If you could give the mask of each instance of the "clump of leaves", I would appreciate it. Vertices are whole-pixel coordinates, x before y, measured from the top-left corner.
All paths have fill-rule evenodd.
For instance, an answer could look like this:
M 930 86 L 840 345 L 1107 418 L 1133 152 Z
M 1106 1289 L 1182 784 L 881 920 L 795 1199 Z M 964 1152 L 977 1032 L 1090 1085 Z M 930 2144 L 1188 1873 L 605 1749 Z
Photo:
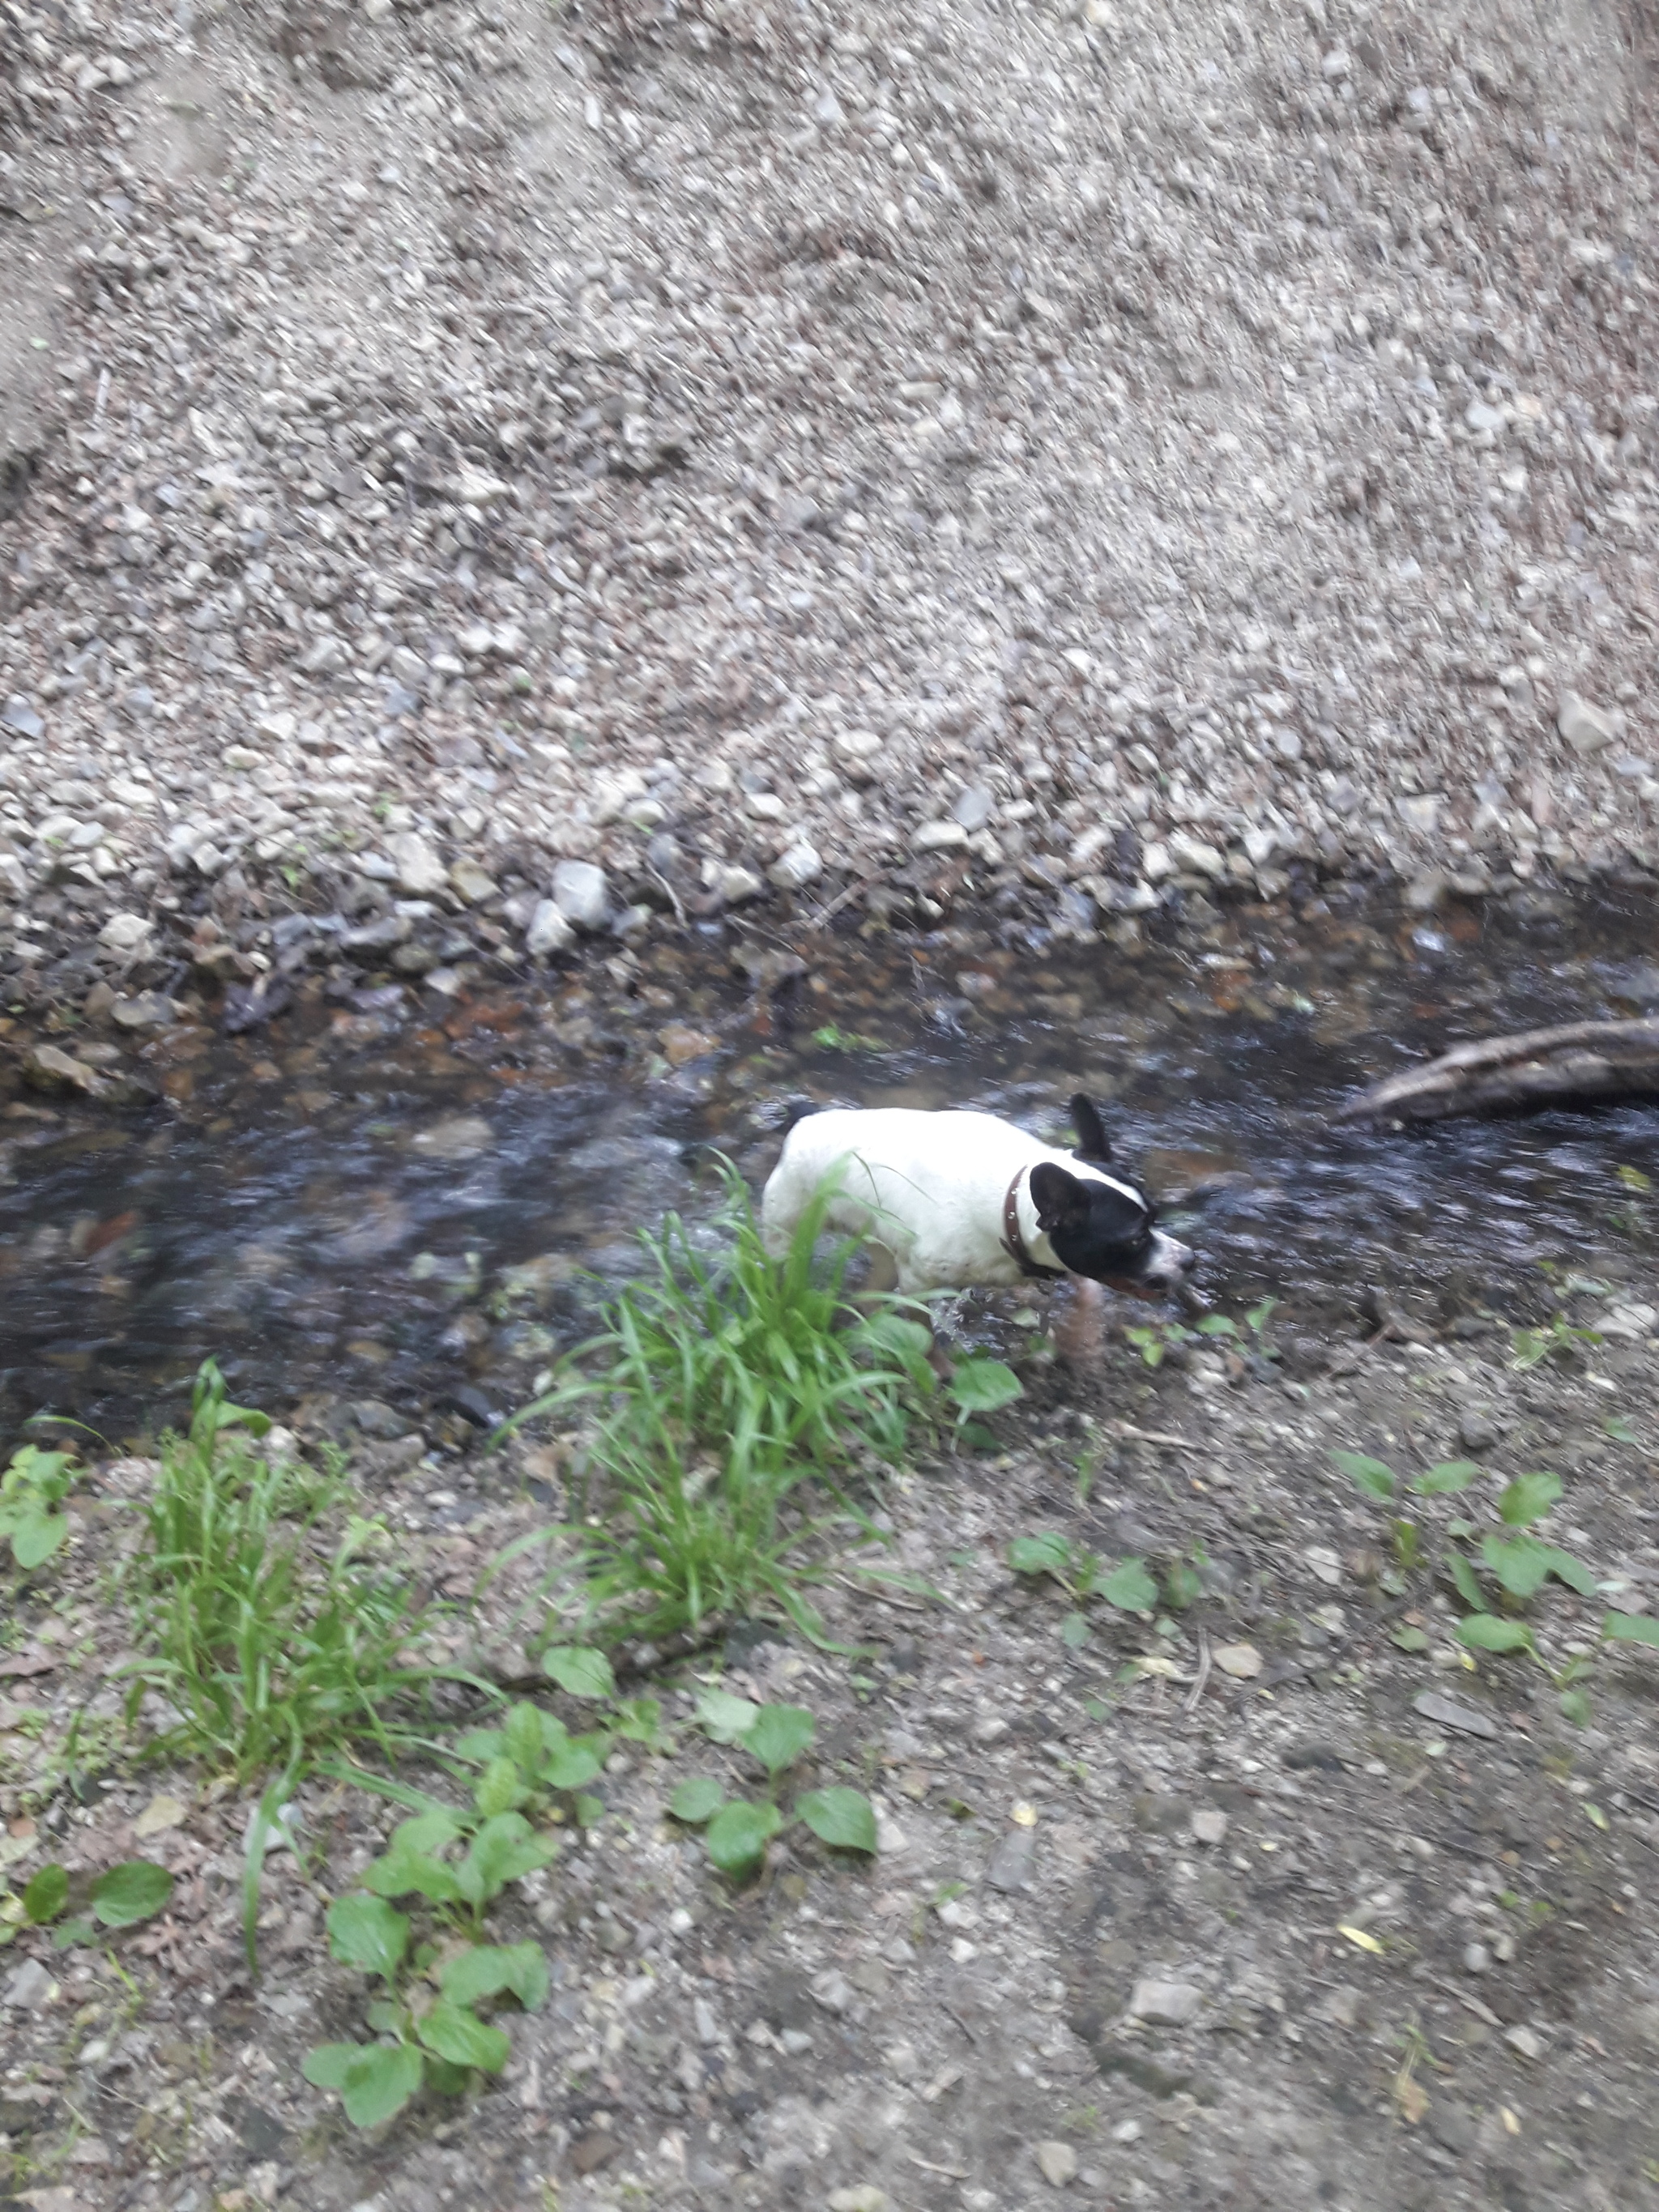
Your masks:
M 1403 1492 L 1422 1498 L 1459 1494 L 1482 1473 L 1478 1463 L 1468 1460 L 1440 1462 L 1403 1483 L 1387 1463 L 1366 1455 L 1337 1449 L 1331 1454 L 1334 1463 L 1352 1478 L 1364 1495 L 1396 1510 Z M 1389 1516 L 1390 1534 L 1398 1572 L 1383 1579 L 1397 1594 L 1403 1587 L 1400 1576 L 1414 1572 L 1425 1564 L 1426 1555 L 1420 1523 L 1395 1510 Z
M 1181 1324 L 1171 1322 L 1160 1322 L 1125 1328 L 1125 1340 L 1136 1349 L 1144 1364 L 1152 1370 L 1159 1368 L 1175 1348 L 1192 1340 L 1194 1334 Z
M 0 1480 L 0 1537 L 9 1539 L 15 1565 L 26 1573 L 40 1565 L 56 1553 L 68 1536 L 70 1523 L 61 1506 L 73 1486 L 78 1463 L 71 1453 L 48 1451 L 29 1443 L 18 1449 Z
M 149 1861 L 131 1861 L 114 1865 L 95 1877 L 74 1875 L 58 1863 L 40 1867 L 21 1893 L 21 1925 L 54 1928 L 53 1941 L 58 1948 L 99 1940 L 104 1931 L 115 1931 L 142 1923 L 163 1910 L 172 1896 L 175 1879 L 167 1869 Z M 3 1942 L 17 1931 L 18 1921 L 9 1919 L 0 1937 Z M 73 1906 L 72 1917 L 62 1917 Z
M 1519 1370 L 1531 1370 L 1547 1358 L 1565 1361 L 1575 1356 L 1581 1346 L 1600 1346 L 1604 1340 L 1601 1334 L 1591 1328 L 1569 1323 L 1564 1314 L 1558 1313 L 1548 1323 L 1536 1328 L 1516 1328 L 1512 1340 L 1511 1366 Z
M 464 2089 L 473 2071 L 499 2073 L 510 2052 L 507 2036 L 480 2015 L 480 2006 L 510 1995 L 527 2011 L 544 2002 L 549 1984 L 545 1959 L 533 1941 L 502 1947 L 483 1941 L 486 1915 L 509 1884 L 547 1865 L 557 1854 L 557 1842 L 534 1827 L 526 1808 L 544 1814 L 556 1798 L 574 1797 L 580 1818 L 601 1809 L 580 1793 L 601 1771 L 609 1739 L 603 1733 L 573 1736 L 556 1717 L 527 1702 L 513 1706 L 499 1729 L 474 1731 L 455 1745 L 456 1755 L 481 1767 L 468 1808 L 453 1806 L 364 1775 L 366 1784 L 420 1808 L 394 1828 L 385 1850 L 362 1874 L 360 1893 L 334 1901 L 328 1916 L 329 1946 L 335 1960 L 379 1977 L 386 1987 L 367 2014 L 375 2043 L 319 2045 L 307 2055 L 303 2071 L 313 2085 L 338 2091 L 352 2124 L 367 2129 L 391 2118 L 425 2084 L 450 2094 Z M 411 1947 L 413 1920 L 392 1902 L 411 1898 L 424 1917 L 427 1936 Z
M 203 1756 L 245 1779 L 269 1767 L 286 1767 L 290 1781 L 319 1753 L 370 1739 L 389 1753 L 411 1735 L 394 1717 L 399 1705 L 459 1670 L 411 1663 L 406 1654 L 431 1620 L 404 1574 L 381 1563 L 386 1531 L 350 1512 L 351 1492 L 339 1472 L 265 1459 L 252 1448 L 271 1425 L 264 1413 L 229 1403 L 218 1366 L 210 1358 L 197 1374 L 188 1434 L 164 1437 L 155 1486 L 143 1506 L 145 1540 L 127 1573 L 138 1656 L 131 1664 L 133 1711 L 145 1689 L 157 1690 L 181 1716 L 155 1747 L 174 1756 Z
M 803 1792 L 787 1817 L 776 1801 L 782 1777 L 811 1747 L 816 1733 L 814 1717 L 805 1708 L 772 1705 L 761 1705 L 714 1687 L 704 1690 L 697 1708 L 698 1722 L 714 1741 L 743 1749 L 764 1770 L 768 1793 L 763 1800 L 728 1799 L 724 1785 L 713 1776 L 689 1777 L 670 1799 L 669 1813 L 685 1826 L 703 1827 L 708 1856 L 718 1870 L 739 1881 L 750 1876 L 763 1863 L 767 1844 L 797 1820 L 833 1849 L 873 1855 L 878 1841 L 875 1814 L 868 1797 L 848 1785 L 832 1785 Z
M 470 1942 L 411 1943 L 412 1919 L 375 1894 L 339 1898 L 330 1907 L 327 1923 L 331 1954 L 338 1962 L 378 1978 L 384 1991 L 368 2006 L 368 2021 L 375 2041 L 316 2045 L 306 2055 L 301 2071 L 313 2086 L 338 2092 L 351 2124 L 367 2130 L 393 2118 L 426 2085 L 447 2094 L 462 2092 L 476 2073 L 497 2074 L 504 2068 L 512 2049 L 507 2034 L 483 2015 L 480 2008 L 510 1996 L 526 2012 L 544 2003 L 550 1982 L 545 1957 L 534 1941 L 503 1947 Z M 504 1884 L 494 1876 L 514 1860 L 498 1854 L 479 1881 L 493 1898 Z
M 1115 1563 L 1103 1560 L 1056 1530 L 1012 1540 L 1008 1549 L 1008 1565 L 1017 1574 L 1052 1578 L 1073 1601 L 1073 1609 L 1062 1619 L 1060 1632 L 1062 1641 L 1073 1649 L 1079 1647 L 1090 1635 L 1090 1623 L 1084 1607 L 1096 1598 L 1119 1612 L 1148 1613 L 1157 1607 L 1159 1594 L 1157 1582 L 1143 1560 L 1130 1556 Z

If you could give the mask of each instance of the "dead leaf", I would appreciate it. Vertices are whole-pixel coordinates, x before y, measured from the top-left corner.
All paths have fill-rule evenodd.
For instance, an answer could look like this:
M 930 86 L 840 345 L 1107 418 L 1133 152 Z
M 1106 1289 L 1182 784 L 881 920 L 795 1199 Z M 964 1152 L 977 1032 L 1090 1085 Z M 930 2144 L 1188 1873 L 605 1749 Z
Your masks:
M 1212 1655 L 1213 1663 L 1229 1676 L 1241 1680 L 1252 1680 L 1261 1673 L 1264 1663 L 1262 1655 L 1257 1648 L 1247 1642 L 1216 1647 Z
M 1356 1947 L 1375 1955 L 1385 1955 L 1385 1947 L 1379 1940 L 1366 1930 L 1348 1923 L 1340 1923 L 1336 1932 Z
M 1426 2093 L 1413 2074 L 1402 2073 L 1396 2080 L 1394 2086 L 1395 2100 L 1403 2118 L 1413 2126 L 1420 2123 L 1429 2109 L 1430 2100 Z

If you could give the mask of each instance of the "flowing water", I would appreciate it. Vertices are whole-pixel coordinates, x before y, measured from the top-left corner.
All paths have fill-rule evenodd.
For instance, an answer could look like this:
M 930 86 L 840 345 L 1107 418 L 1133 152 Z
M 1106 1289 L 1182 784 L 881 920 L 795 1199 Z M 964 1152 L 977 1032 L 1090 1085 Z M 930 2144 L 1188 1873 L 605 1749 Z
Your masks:
M 1328 1126 L 1328 1111 L 1357 1085 L 1460 1038 L 1659 1006 L 1649 902 L 1635 892 L 1571 904 L 1540 896 L 1485 915 L 1458 908 L 1421 921 L 1384 908 L 1231 915 L 1168 945 L 998 944 L 993 935 L 804 942 L 804 963 L 759 937 L 659 946 L 625 975 L 604 966 L 540 998 L 486 991 L 443 1000 L 338 981 L 262 1031 L 233 1039 L 188 1024 L 147 1048 L 161 1102 L 136 1112 L 62 1107 L 17 1091 L 0 1111 L 0 1444 L 27 1413 L 49 1407 L 123 1434 L 175 1417 L 196 1361 L 217 1352 L 243 1399 L 283 1411 L 317 1394 L 385 1401 L 416 1416 L 459 1393 L 473 1411 L 520 1402 L 557 1350 L 586 1331 L 598 1289 L 638 1265 L 635 1230 L 712 1206 L 711 1145 L 763 1175 L 791 1099 L 988 1108 L 1057 1133 L 1068 1094 L 1083 1086 L 1103 1103 L 1120 1154 L 1166 1195 L 1166 1218 L 1201 1251 L 1199 1290 L 1225 1311 L 1267 1293 L 1319 1330 L 1346 1329 L 1367 1283 L 1447 1319 L 1481 1306 L 1529 1313 L 1553 1270 L 1620 1277 L 1659 1242 L 1659 1108 L 1644 1104 L 1393 1133 Z

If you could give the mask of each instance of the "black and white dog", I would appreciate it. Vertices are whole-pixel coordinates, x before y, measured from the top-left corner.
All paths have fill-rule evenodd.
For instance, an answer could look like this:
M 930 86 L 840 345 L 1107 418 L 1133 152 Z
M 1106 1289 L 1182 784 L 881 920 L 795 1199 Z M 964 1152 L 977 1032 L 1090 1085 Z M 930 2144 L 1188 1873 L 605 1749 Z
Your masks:
M 999 1117 L 965 1110 L 830 1109 L 810 1115 L 794 1125 L 762 1196 L 762 1231 L 769 1253 L 781 1258 L 799 1218 L 827 1177 L 840 1170 L 827 1220 L 836 1230 L 868 1237 L 884 1279 L 869 1286 L 911 1293 L 1014 1285 L 1029 1278 L 1079 1277 L 1141 1298 L 1157 1298 L 1175 1291 L 1195 1261 L 1190 1249 L 1154 1226 L 1155 1208 L 1145 1193 L 1111 1166 L 1110 1146 L 1096 1106 L 1080 1093 L 1070 1103 L 1079 1147 L 1067 1155 Z

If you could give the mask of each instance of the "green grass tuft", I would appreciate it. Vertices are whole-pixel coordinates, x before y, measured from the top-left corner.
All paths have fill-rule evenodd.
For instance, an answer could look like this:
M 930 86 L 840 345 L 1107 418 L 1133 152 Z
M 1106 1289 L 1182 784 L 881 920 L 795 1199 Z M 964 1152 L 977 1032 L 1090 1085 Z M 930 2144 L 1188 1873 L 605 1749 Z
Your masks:
M 900 1462 L 936 1389 L 924 1308 L 890 1297 L 854 1304 L 845 1282 L 857 1243 L 844 1243 L 824 1266 L 814 1259 L 835 1188 L 828 1182 L 803 1216 L 782 1262 L 768 1257 L 746 1185 L 729 1162 L 720 1163 L 726 1196 L 715 1224 L 729 1241 L 711 1258 L 677 1213 L 641 1238 L 651 1268 L 605 1307 L 604 1330 L 573 1353 L 557 1384 L 510 1424 L 586 1407 L 593 1417 L 586 1465 L 604 1487 L 605 1521 L 574 1524 L 586 1632 L 659 1637 L 694 1626 L 712 1615 L 779 1609 L 815 1632 L 803 1589 L 822 1571 L 815 1540 L 833 1522 L 861 1519 L 840 1487 L 850 1470 Z M 811 1480 L 826 1488 L 835 1510 L 814 1518 L 797 1494 Z
M 350 1488 L 339 1471 L 265 1459 L 255 1447 L 270 1425 L 264 1415 L 229 1405 L 217 1367 L 207 1360 L 197 1376 L 189 1432 L 164 1437 L 156 1487 L 143 1506 L 144 1539 L 126 1572 L 134 1620 L 133 1705 L 145 1689 L 159 1693 L 175 1717 L 151 1747 L 163 1755 L 201 1758 L 243 1780 L 275 1767 L 296 1775 L 320 1753 L 371 1740 L 389 1754 L 416 1739 L 388 1715 L 432 1687 L 443 1671 L 410 1662 L 407 1652 L 430 1620 L 405 1578 L 375 1561 L 383 1532 L 349 1512 Z

